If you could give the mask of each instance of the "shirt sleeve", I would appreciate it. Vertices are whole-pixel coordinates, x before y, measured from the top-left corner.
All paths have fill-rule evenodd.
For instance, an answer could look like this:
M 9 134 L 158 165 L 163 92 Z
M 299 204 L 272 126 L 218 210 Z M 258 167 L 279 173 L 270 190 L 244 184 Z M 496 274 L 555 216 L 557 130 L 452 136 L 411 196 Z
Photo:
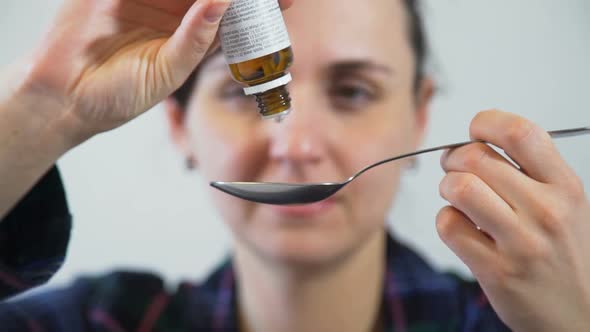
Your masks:
M 1 332 L 10 331 L 28 332 L 49 331 L 69 332 L 92 331 L 152 331 L 156 332 L 183 331 L 212 331 L 208 328 L 198 329 L 190 325 L 194 317 L 199 314 L 202 308 L 189 305 L 186 287 L 179 288 L 179 292 L 169 293 L 162 280 L 158 276 L 148 273 L 120 271 L 100 276 L 79 278 L 74 283 L 63 288 L 44 290 L 15 298 L 0 303 L 0 328 Z
M 0 221 L 0 300 L 16 295 L 48 281 L 63 264 L 70 237 L 71 219 L 61 178 L 57 168 L 53 167 L 11 211 L 5 218 Z

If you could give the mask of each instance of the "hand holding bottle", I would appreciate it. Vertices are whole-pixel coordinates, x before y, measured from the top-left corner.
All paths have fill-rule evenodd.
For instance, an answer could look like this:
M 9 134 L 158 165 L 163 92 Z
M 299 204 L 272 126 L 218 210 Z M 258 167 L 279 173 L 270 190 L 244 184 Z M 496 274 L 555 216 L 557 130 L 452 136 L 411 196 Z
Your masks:
M 40 46 L 28 61 L 23 83 L 18 87 L 19 97 L 33 100 L 50 98 L 52 105 L 59 105 L 51 116 L 62 119 L 66 130 L 75 132 L 73 136 L 82 140 L 96 134 L 119 126 L 141 114 L 169 95 L 180 86 L 202 59 L 213 44 L 221 18 L 231 1 L 227 0 L 145 0 L 137 1 L 115 0 L 104 1 L 84 0 L 68 0 L 65 4 Z M 286 9 L 291 1 L 281 1 L 281 6 Z
M 231 1 L 224 0 L 66 0 L 54 22 L 34 52 L 17 64 L 8 67 L 11 73 L 0 76 L 0 189 L 0 218 L 4 215 L 57 159 L 70 149 L 96 134 L 115 128 L 140 115 L 168 96 L 180 86 L 213 46 L 220 22 Z M 288 8 L 294 0 L 279 0 L 282 9 Z

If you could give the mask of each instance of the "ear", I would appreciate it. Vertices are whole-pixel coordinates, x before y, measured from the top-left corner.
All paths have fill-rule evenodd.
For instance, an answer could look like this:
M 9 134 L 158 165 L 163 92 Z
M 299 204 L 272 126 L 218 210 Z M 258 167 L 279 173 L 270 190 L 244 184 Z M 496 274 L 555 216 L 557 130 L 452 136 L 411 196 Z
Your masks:
M 168 97 L 163 103 L 165 108 L 168 125 L 169 133 L 173 143 L 185 158 L 192 158 L 193 153 L 190 148 L 188 130 L 186 124 L 187 115 L 186 114 L 186 110 L 179 104 L 177 100 L 172 97 Z
M 435 84 L 433 79 L 429 77 L 426 77 L 422 79 L 418 88 L 416 100 L 416 132 L 414 144 L 416 149 L 420 147 L 425 137 L 426 131 L 428 125 L 428 121 L 430 117 L 430 109 L 431 103 L 435 93 Z

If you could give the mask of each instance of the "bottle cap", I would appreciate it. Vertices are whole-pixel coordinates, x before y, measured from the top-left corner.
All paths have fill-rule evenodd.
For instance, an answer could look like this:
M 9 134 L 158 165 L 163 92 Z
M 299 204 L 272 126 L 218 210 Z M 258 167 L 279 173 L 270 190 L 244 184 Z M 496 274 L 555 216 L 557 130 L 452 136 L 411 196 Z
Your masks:
M 262 93 L 267 91 L 287 84 L 292 81 L 292 77 L 290 73 L 287 74 L 277 79 L 258 85 L 244 88 L 245 95 L 250 95 Z

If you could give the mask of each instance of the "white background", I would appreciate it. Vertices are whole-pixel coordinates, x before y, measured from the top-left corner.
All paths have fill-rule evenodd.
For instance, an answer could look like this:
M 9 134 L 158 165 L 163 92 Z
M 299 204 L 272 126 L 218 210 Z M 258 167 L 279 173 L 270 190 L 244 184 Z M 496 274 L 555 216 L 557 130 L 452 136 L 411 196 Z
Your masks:
M 97 137 L 66 155 L 60 162 L 75 223 L 67 263 L 51 283 L 64 283 L 81 274 L 103 272 L 119 268 L 129 268 L 157 271 L 173 283 L 183 278 L 201 279 L 229 250 L 229 236 L 205 194 L 206 185 L 196 173 L 188 174 L 169 141 L 162 109 L 158 108 L 121 129 Z M 468 124 L 478 110 L 497 107 L 526 116 L 549 130 L 590 124 L 590 4 L 588 0 L 431 0 L 426 2 L 426 18 L 434 55 L 432 68 L 444 90 L 436 99 L 427 146 L 467 139 Z M 405 176 L 400 197 L 390 219 L 395 230 L 409 241 L 439 267 L 470 273 L 437 238 L 433 219 L 444 203 L 438 196 L 438 184 L 442 176 L 438 163 L 439 153 L 420 158 L 420 169 Z M 56 11 L 60 0 L 3 0 L 0 15 L 0 66 L 7 65 L 32 47 Z M 564 156 L 580 174 L 586 185 L 590 185 L 590 136 L 559 141 L 559 146 Z

